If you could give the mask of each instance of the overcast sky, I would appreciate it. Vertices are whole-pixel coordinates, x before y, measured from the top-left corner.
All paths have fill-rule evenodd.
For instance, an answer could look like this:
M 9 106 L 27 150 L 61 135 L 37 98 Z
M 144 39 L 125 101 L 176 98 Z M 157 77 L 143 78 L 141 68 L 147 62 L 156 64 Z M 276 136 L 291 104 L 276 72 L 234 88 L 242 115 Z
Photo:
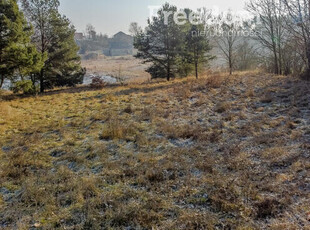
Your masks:
M 60 0 L 61 5 L 60 8 L 61 13 L 66 15 L 73 23 L 79 32 L 84 32 L 87 24 L 89 23 L 93 25 L 98 33 L 108 34 L 110 36 L 120 31 L 128 32 L 130 22 L 136 22 L 143 27 L 146 26 L 146 21 L 150 14 L 150 7 L 159 6 L 166 2 L 173 4 L 181 8 L 187 7 L 193 9 L 204 7 L 215 10 L 224 11 L 231 9 L 234 11 L 243 11 L 246 0 L 171 0 Z

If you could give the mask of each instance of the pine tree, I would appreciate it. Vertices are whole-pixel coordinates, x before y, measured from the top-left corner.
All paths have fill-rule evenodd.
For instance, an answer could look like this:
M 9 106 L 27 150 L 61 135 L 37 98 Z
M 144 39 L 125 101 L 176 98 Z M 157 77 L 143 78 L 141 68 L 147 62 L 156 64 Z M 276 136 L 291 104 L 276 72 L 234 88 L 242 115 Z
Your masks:
M 171 12 L 173 13 L 177 11 L 177 8 L 166 3 L 161 10 L 158 11 L 157 17 L 154 17 L 152 22 L 148 19 L 148 26 L 145 32 L 141 32 L 135 36 L 135 40 L 134 44 L 136 49 L 138 49 L 138 53 L 136 57 L 144 60 L 145 63 L 151 62 L 153 64 L 146 70 L 151 74 L 152 78 L 164 78 L 166 77 L 168 81 L 173 77 L 178 70 L 177 60 L 179 55 L 181 51 L 181 45 L 183 41 L 183 37 L 181 35 L 181 29 L 173 20 L 172 16 L 168 18 L 168 23 L 165 23 L 165 12 Z
M 0 89 L 3 84 L 5 78 L 12 78 L 16 75 L 22 76 L 29 75 L 34 72 L 38 72 L 42 66 L 42 58 L 39 54 L 34 46 L 30 42 L 30 37 L 32 33 L 32 28 L 27 23 L 22 12 L 20 11 L 16 0 L 0 0 L 0 69 Z
M 194 66 L 195 74 L 196 78 L 198 79 L 199 72 L 199 68 L 200 64 L 207 63 L 210 59 L 214 58 L 208 54 L 211 49 L 209 42 L 206 36 L 202 36 L 199 32 L 200 32 L 206 29 L 204 27 L 201 23 L 200 25 L 191 25 L 190 29 L 187 34 L 185 44 L 185 56 L 188 61 L 188 63 L 190 63 Z
M 74 27 L 70 25 L 70 21 L 64 16 L 57 15 L 52 22 L 53 26 L 52 28 L 52 32 L 55 36 L 53 40 L 51 41 L 51 45 L 48 50 L 48 59 L 45 63 L 45 74 L 46 78 L 45 82 L 45 86 L 51 88 L 55 86 L 73 86 L 77 84 L 82 83 L 85 71 L 80 65 L 80 58 L 77 54 L 79 49 L 74 40 L 74 35 L 75 31 Z
M 34 27 L 35 31 L 33 38 L 33 41 L 42 55 L 46 53 L 47 57 L 43 67 L 38 75 L 37 75 L 35 80 L 39 80 L 40 84 L 40 91 L 43 92 L 47 88 L 52 88 L 55 86 L 72 86 L 79 83 L 82 83 L 85 70 L 81 66 L 78 54 L 79 49 L 74 40 L 74 36 L 75 30 L 66 17 L 61 15 L 58 11 L 59 4 L 59 0 L 23 0 L 23 7 L 29 20 Z
M 189 21 L 185 21 L 187 22 L 184 25 L 180 25 L 182 40 L 182 42 L 180 50 L 181 50 L 180 54 L 177 59 L 178 71 L 178 75 L 181 77 L 187 77 L 192 73 L 194 69 L 194 64 L 193 66 L 191 56 L 187 48 L 187 36 L 189 35 L 191 27 L 191 23 Z M 184 11 L 187 15 L 188 16 L 192 11 L 188 9 L 185 9 Z

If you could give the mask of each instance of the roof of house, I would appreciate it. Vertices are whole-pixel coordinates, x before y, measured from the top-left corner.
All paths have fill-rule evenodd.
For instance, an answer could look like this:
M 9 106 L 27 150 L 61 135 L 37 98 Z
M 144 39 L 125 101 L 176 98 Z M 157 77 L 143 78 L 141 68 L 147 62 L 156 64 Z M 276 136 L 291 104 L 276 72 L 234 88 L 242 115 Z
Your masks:
M 113 49 L 128 49 L 133 48 L 133 37 L 129 35 L 125 34 L 125 33 L 120 31 L 111 38 L 110 43 L 110 48 Z

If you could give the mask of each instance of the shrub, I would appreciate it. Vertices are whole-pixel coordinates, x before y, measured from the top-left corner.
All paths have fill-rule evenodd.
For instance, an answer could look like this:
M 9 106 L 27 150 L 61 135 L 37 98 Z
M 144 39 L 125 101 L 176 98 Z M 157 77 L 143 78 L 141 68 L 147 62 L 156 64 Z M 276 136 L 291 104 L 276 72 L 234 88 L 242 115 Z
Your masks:
M 31 80 L 24 80 L 14 83 L 14 84 L 11 88 L 11 89 L 14 93 L 18 93 L 22 92 L 24 94 L 36 94 L 38 92 L 38 88 L 35 86 L 33 84 Z
M 267 198 L 262 201 L 256 204 L 257 214 L 257 218 L 263 218 L 274 217 L 277 213 L 281 211 L 281 207 L 280 203 L 277 200 L 273 199 L 269 199 Z
M 261 98 L 260 102 L 261 100 L 261 103 L 267 104 L 271 103 L 273 99 L 272 99 L 271 95 L 265 95 Z
M 131 124 L 127 124 L 115 118 L 110 118 L 106 123 L 104 128 L 100 134 L 99 133 L 99 138 L 102 140 L 121 140 L 121 139 L 129 141 L 134 141 L 136 135 L 134 126 Z
M 90 84 L 91 88 L 104 88 L 102 87 L 106 86 L 106 82 L 101 78 L 98 76 L 92 78 L 92 83 Z
M 226 79 L 226 77 L 222 75 L 218 74 L 213 74 L 213 75 L 207 78 L 206 85 L 211 88 L 220 88 L 224 83 Z
M 215 111 L 218 113 L 223 113 L 228 110 L 230 109 L 231 105 L 227 102 L 220 102 L 222 103 L 218 103 L 215 107 Z

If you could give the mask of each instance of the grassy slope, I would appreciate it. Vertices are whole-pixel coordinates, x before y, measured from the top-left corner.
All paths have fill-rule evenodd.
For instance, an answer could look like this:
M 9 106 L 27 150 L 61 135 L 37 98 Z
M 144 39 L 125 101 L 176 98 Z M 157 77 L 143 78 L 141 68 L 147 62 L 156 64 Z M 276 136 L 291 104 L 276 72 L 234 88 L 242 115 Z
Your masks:
M 296 79 L 249 73 L 230 77 L 214 76 L 207 79 L 125 86 L 94 91 L 81 89 L 55 92 L 43 96 L 0 101 L 0 228 L 28 229 L 32 227 L 46 229 L 107 229 L 111 228 L 144 229 L 156 228 L 161 229 L 257 229 L 265 228 L 278 229 L 306 229 L 310 218 L 310 127 L 310 84 Z

